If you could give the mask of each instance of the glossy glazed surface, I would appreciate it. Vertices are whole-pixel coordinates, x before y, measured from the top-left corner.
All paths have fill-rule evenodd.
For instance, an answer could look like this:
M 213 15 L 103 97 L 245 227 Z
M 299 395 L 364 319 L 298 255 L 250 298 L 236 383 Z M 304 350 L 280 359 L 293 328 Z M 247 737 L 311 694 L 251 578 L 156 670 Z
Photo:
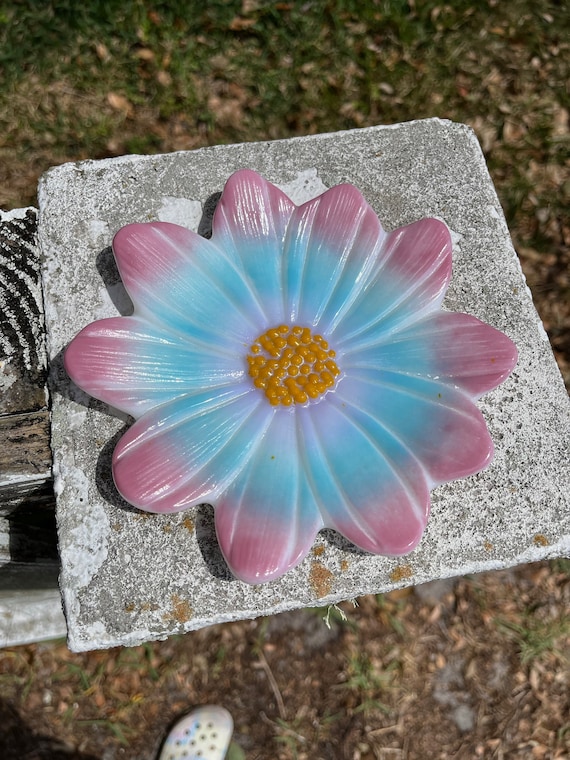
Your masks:
M 134 416 L 137 420 L 116 446 L 113 463 L 115 483 L 127 502 L 150 512 L 175 512 L 207 501 L 215 506 L 217 533 L 224 556 L 236 576 L 252 584 L 277 578 L 305 558 L 319 529 L 331 526 L 363 550 L 390 555 L 406 554 L 418 544 L 428 520 L 431 488 L 441 483 L 478 472 L 490 463 L 494 447 L 475 399 L 504 380 L 516 363 L 517 351 L 508 337 L 472 316 L 440 310 L 451 275 L 451 237 L 446 225 L 435 219 L 424 219 L 388 234 L 355 186 L 340 185 L 297 207 L 276 187 L 248 169 L 230 176 L 214 216 L 211 241 L 179 226 L 157 222 L 129 225 L 118 232 L 112 244 L 120 274 L 134 305 L 134 315 L 102 320 L 87 326 L 68 346 L 65 367 L 74 381 L 92 395 Z M 296 384 L 291 403 L 272 404 L 266 388 L 257 387 L 248 359 L 259 337 L 282 328 L 318 335 L 334 353 L 335 381 L 307 400 Z M 285 372 L 296 364 L 292 353 Z

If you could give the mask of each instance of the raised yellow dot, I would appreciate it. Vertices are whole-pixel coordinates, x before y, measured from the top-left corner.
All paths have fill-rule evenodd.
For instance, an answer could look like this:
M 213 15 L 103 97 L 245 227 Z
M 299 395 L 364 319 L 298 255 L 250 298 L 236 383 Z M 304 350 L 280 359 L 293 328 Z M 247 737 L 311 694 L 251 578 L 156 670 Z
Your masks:
M 282 405 L 303 404 L 319 398 L 335 385 L 335 380 L 341 373 L 334 359 L 335 352 L 328 347 L 328 343 L 319 335 L 313 335 L 310 328 L 298 325 L 290 326 L 283 324 L 262 333 L 250 347 L 250 353 L 247 357 L 248 371 L 255 387 L 263 391 L 269 403 L 274 406 Z
M 332 359 L 328 359 L 325 363 L 326 368 L 334 375 L 336 376 L 339 372 L 339 370 L 337 364 Z

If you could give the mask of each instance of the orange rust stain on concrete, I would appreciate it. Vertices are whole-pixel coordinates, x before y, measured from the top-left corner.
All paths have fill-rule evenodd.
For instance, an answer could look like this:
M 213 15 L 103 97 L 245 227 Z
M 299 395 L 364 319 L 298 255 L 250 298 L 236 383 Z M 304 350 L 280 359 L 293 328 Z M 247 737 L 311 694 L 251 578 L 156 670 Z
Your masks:
M 343 559 L 340 564 L 340 568 L 342 572 L 346 572 L 348 570 L 349 566 L 349 562 L 345 559 Z
M 334 577 L 333 573 L 321 563 L 317 561 L 312 561 L 309 577 L 309 581 L 314 592 L 317 597 L 320 598 L 327 595 L 331 591 Z
M 393 582 L 397 582 L 411 578 L 413 574 L 412 568 L 408 565 L 398 565 L 390 574 L 390 580 Z
M 182 520 L 182 525 L 189 533 L 193 533 L 194 529 L 194 521 L 188 516 L 187 516 Z
M 549 542 L 547 538 L 542 534 L 536 534 L 533 539 L 535 545 L 544 547 L 549 545 Z
M 494 545 L 490 542 L 485 540 L 484 545 L 485 550 L 489 552 L 493 550 L 494 549 Z
M 156 611 L 159 607 L 157 603 L 144 602 L 137 606 L 134 602 L 127 602 L 124 607 L 125 611 L 131 613 L 136 611 L 141 612 Z
M 314 556 L 318 557 L 323 555 L 325 551 L 325 547 L 321 545 L 320 545 L 313 548 L 312 552 Z
M 184 623 L 191 619 L 193 615 L 192 609 L 189 604 L 188 601 L 183 599 L 176 594 L 173 594 L 171 598 L 173 606 L 171 617 L 179 623 Z

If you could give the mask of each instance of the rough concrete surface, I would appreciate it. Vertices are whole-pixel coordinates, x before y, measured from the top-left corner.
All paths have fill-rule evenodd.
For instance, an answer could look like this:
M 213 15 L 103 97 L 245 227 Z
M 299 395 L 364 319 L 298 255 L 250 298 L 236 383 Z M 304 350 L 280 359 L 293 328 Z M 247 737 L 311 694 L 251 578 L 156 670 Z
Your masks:
M 570 554 L 569 401 L 547 339 L 527 289 L 480 147 L 472 131 L 466 126 L 432 119 L 387 127 L 379 127 L 272 142 L 222 146 L 160 156 L 134 156 L 64 165 L 50 170 L 40 181 L 40 242 L 45 259 L 44 280 L 49 354 L 52 362 L 53 436 L 62 574 L 61 583 L 71 648 L 76 651 L 139 643 L 221 622 L 264 615 L 297 607 L 321 605 L 401 586 Z M 125 298 L 108 250 L 114 233 L 126 223 L 163 219 L 198 228 L 205 199 L 220 191 L 230 174 L 243 167 L 254 169 L 289 193 L 297 204 L 344 180 L 356 184 L 389 230 L 427 216 L 441 217 L 454 233 L 454 272 L 444 307 L 473 314 L 509 334 L 519 348 L 520 360 L 509 380 L 479 401 L 497 449 L 492 465 L 481 474 L 437 488 L 432 494 L 432 516 L 423 540 L 411 555 L 397 559 L 373 556 L 354 550 L 330 531 L 320 534 L 312 554 L 280 580 L 253 588 L 230 577 L 216 545 L 211 507 L 205 506 L 173 516 L 147 516 L 121 502 L 112 485 L 109 456 L 128 420 L 71 388 L 62 370 L 61 351 L 83 326 L 96 319 L 125 312 Z

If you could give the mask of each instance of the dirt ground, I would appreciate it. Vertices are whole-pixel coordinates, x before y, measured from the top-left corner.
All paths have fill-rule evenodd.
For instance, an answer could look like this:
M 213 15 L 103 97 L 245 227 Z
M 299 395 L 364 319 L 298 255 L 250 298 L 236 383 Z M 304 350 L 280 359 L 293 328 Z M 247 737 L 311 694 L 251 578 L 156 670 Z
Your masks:
M 304 610 L 253 621 L 227 624 L 135 648 L 72 655 L 62 641 L 14 648 L 0 652 L 0 756 L 6 760 L 66 759 L 87 760 L 153 760 L 169 723 L 196 704 L 222 704 L 232 713 L 235 723 L 234 740 L 249 760 L 303 759 L 376 760 L 440 758 L 494 758 L 554 760 L 570 757 L 570 619 L 570 577 L 566 560 L 403 589 L 381 597 L 368 596 L 342 606 L 346 621 L 336 609 L 326 610 Z

